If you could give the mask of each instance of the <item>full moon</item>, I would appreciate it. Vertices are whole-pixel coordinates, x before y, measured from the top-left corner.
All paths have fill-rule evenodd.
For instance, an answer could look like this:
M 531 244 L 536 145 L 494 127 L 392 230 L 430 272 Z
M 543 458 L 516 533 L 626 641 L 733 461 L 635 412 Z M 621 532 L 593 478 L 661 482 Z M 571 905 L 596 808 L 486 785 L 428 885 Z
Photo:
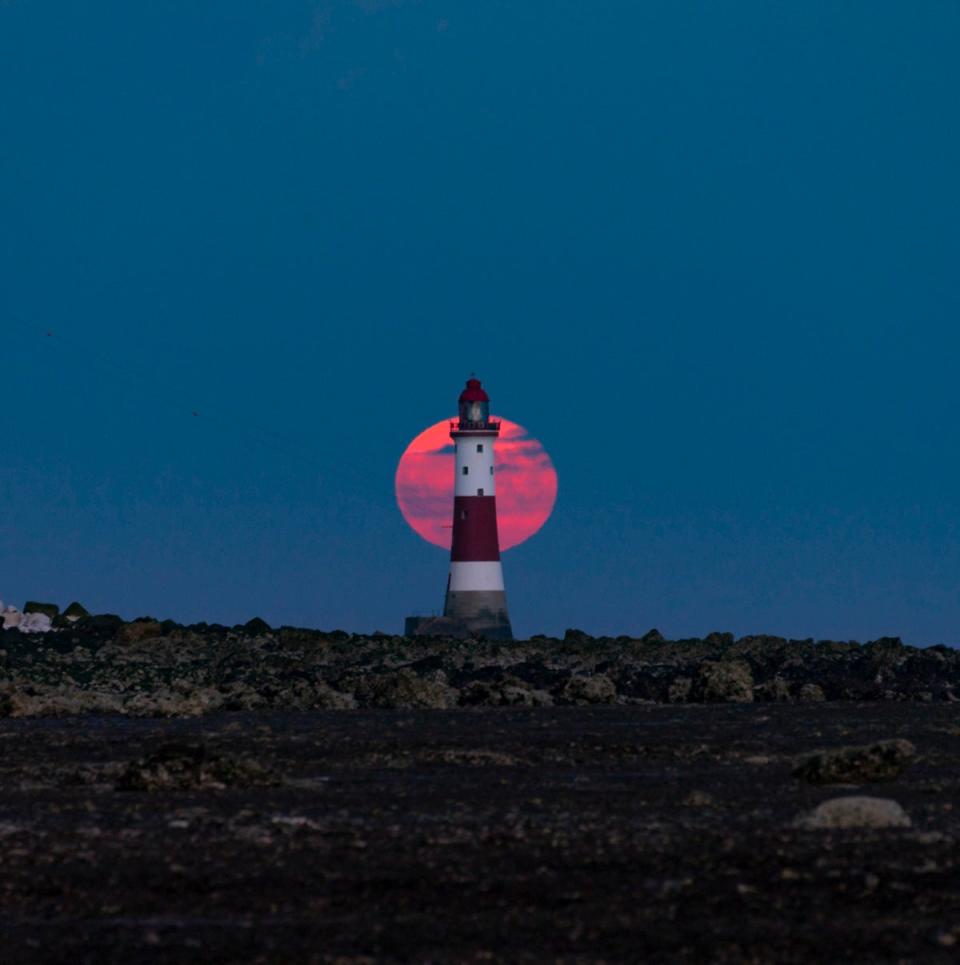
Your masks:
M 497 514 L 500 548 L 506 550 L 518 545 L 538 531 L 550 516 L 556 500 L 558 484 L 556 471 L 542 444 L 518 424 L 502 418 L 501 432 L 495 448 Z M 405 520 L 424 540 L 447 549 L 451 547 L 454 479 L 454 447 L 449 435 L 451 420 L 445 419 L 427 428 L 413 439 L 404 452 L 396 469 L 395 486 L 397 502 Z

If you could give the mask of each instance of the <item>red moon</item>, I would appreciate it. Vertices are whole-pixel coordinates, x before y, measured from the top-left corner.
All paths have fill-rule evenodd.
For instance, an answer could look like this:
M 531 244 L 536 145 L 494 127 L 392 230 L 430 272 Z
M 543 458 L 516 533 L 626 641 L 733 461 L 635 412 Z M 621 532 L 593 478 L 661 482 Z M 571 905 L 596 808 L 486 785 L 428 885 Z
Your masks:
M 550 516 L 556 500 L 558 485 L 556 471 L 542 444 L 516 423 L 502 418 L 501 433 L 495 447 L 497 518 L 501 550 L 507 550 L 523 542 L 539 530 Z M 396 499 L 404 518 L 414 531 L 426 541 L 447 549 L 451 547 L 454 479 L 454 449 L 449 434 L 451 420 L 442 420 L 424 430 L 408 445 L 399 462 L 395 478 Z

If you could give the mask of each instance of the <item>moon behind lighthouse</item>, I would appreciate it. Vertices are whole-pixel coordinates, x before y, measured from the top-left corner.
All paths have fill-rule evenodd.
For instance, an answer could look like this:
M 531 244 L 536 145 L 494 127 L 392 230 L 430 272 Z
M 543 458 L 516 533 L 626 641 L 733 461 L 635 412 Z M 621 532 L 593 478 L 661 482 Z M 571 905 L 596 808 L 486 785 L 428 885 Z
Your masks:
M 517 546 L 538 531 L 550 516 L 556 500 L 558 484 L 556 471 L 544 447 L 520 425 L 507 419 L 502 419 L 501 433 L 495 449 L 497 517 L 501 551 Z M 395 474 L 395 488 L 398 505 L 406 522 L 424 540 L 446 549 L 451 546 L 454 484 L 454 449 L 449 434 L 451 420 L 445 419 L 427 428 L 412 440 L 401 457 Z

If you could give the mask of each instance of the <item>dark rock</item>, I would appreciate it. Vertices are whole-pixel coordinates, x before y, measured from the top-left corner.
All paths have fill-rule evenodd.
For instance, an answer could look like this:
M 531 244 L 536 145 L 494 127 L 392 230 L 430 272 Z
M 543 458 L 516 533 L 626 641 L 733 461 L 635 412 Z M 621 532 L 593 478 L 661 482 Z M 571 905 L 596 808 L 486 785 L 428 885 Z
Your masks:
M 821 702 L 827 699 L 823 690 L 817 683 L 808 682 L 802 685 L 798 694 L 798 699 L 803 702 Z
M 559 692 L 560 703 L 581 705 L 588 704 L 611 704 L 617 701 L 617 689 L 612 680 L 604 674 L 597 674 L 588 676 L 574 675 L 569 677 Z
M 113 633 L 121 627 L 125 625 L 125 621 L 117 615 L 113 614 L 99 614 L 82 619 L 78 625 L 78 629 L 84 632 L 103 633 Z
M 658 629 L 654 628 L 645 633 L 640 639 L 642 643 L 648 644 L 653 643 L 660 643 L 665 641 L 664 637 Z
M 345 693 L 333 688 L 322 682 L 318 682 L 314 688 L 313 700 L 309 706 L 313 709 L 342 710 L 353 709 L 358 705 L 352 694 Z
M 524 763 L 521 759 L 513 755 L 490 749 L 473 749 L 469 750 L 455 750 L 427 751 L 422 757 L 423 762 L 445 764 L 470 767 L 516 767 Z
M 716 702 L 732 702 L 741 703 L 753 701 L 753 678 L 750 666 L 747 662 L 740 660 L 726 660 L 722 661 L 707 661 L 702 664 L 692 686 L 691 699 L 707 703 Z
M 853 746 L 817 751 L 801 759 L 793 771 L 795 777 L 813 784 L 859 783 L 889 781 L 898 778 L 913 762 L 917 750 L 911 742 L 901 739 L 879 741 L 871 745 Z
M 68 619 L 78 619 L 90 616 L 88 611 L 79 602 L 74 601 L 63 611 L 62 616 Z
M 731 646 L 734 642 L 734 634 L 727 632 L 721 632 L 715 631 L 708 634 L 705 639 L 706 643 L 716 646 Z
M 60 613 L 59 606 L 55 604 L 29 601 L 23 606 L 23 614 L 36 613 L 42 614 L 49 617 L 51 621 L 55 620 Z
M 450 687 L 444 679 L 423 679 L 407 669 L 396 672 L 379 675 L 370 674 L 363 677 L 354 691 L 354 696 L 361 705 L 372 707 L 399 709 L 426 708 L 445 708 L 455 706 L 458 698 L 457 691 Z
M 243 631 L 252 636 L 260 636 L 271 632 L 271 626 L 259 617 L 254 617 L 243 625 Z
M 52 621 L 53 627 L 59 630 L 72 628 L 78 622 L 82 619 L 89 617 L 88 611 L 77 602 L 72 602 L 70 606 Z
M 682 676 L 678 676 L 671 681 L 668 688 L 666 698 L 668 703 L 684 703 L 689 701 L 693 688 L 693 681 L 690 677 Z
M 735 642 L 741 653 L 751 653 L 766 654 L 780 651 L 788 642 L 786 638 L 769 635 L 746 635 Z
M 118 790 L 131 791 L 204 790 L 218 790 L 230 787 L 248 787 L 280 784 L 280 780 L 274 772 L 251 758 L 213 754 L 202 744 L 168 744 L 159 748 L 155 753 L 127 764 L 116 777 L 115 786 Z
M 155 637 L 161 637 L 163 628 L 159 622 L 151 618 L 139 618 L 133 622 L 123 625 L 117 633 L 117 639 L 127 643 L 132 643 Z
M 548 692 L 532 688 L 527 682 L 512 674 L 501 674 L 494 680 L 480 680 L 474 681 L 463 688 L 460 698 L 460 703 L 465 706 L 549 706 L 554 702 Z
M 754 691 L 755 699 L 762 701 L 789 702 L 792 698 L 790 684 L 780 676 L 776 676 L 771 680 L 765 682 L 755 687 Z

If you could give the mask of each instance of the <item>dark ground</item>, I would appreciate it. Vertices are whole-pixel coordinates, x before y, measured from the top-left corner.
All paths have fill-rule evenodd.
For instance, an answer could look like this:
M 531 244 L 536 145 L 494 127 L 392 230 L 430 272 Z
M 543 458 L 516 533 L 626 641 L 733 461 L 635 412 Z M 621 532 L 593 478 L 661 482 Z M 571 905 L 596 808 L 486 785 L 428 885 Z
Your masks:
M 0 917 L 3 962 L 597 961 L 956 961 L 960 951 L 960 715 L 959 705 L 885 702 L 224 714 L 186 721 L 97 717 L 0 721 Z M 793 756 L 814 748 L 904 736 L 917 746 L 918 761 L 897 780 L 860 789 L 810 786 L 791 776 Z M 230 787 L 183 790 L 122 790 L 126 765 L 171 742 L 205 747 L 208 761 L 226 755 L 274 769 L 282 783 L 271 787 L 253 765 L 217 772 Z M 826 798 L 856 793 L 895 798 L 914 821 L 911 829 L 816 831 L 794 829 L 791 822 Z M 198 752 L 182 747 L 164 752 L 168 758 Z

